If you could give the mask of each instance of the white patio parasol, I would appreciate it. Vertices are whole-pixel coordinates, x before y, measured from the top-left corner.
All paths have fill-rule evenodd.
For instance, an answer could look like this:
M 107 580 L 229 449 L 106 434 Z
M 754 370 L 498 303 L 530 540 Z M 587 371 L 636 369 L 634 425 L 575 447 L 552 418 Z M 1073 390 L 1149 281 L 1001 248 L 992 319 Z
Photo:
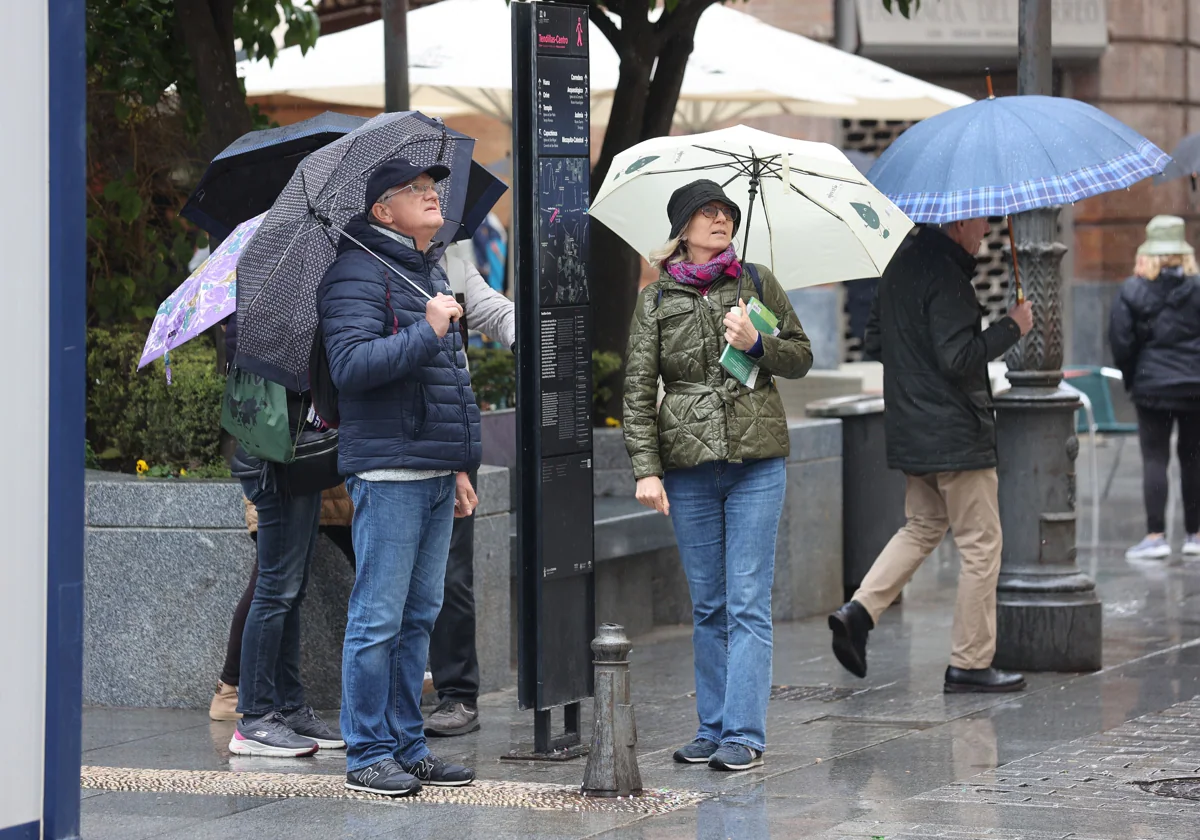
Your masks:
M 705 177 L 720 184 L 742 212 L 742 225 L 735 242 L 740 257 L 769 266 L 786 290 L 880 275 L 914 224 L 833 146 L 781 137 L 741 125 L 705 134 L 658 138 L 640 143 L 617 156 L 589 212 L 646 258 L 669 239 L 668 198 L 676 188 Z
M 869 60 L 764 23 L 750 14 L 715 4 L 701 15 L 676 112 L 676 125 L 694 132 L 737 119 L 784 114 L 845 118 L 921 119 L 972 101 L 969 97 L 925 82 Z M 481 112 L 509 122 L 511 111 L 511 47 L 509 10 L 500 0 L 445 0 L 410 12 L 407 16 L 411 107 L 434 117 Z M 264 61 L 241 64 L 248 96 L 289 95 L 327 103 L 382 109 L 384 105 L 383 22 L 378 21 L 319 38 L 315 46 L 302 56 L 298 46 L 281 50 L 273 66 Z M 605 125 L 619 74 L 619 58 L 599 29 L 590 23 L 592 122 Z
M 500 0 L 445 0 L 407 13 L 409 61 L 410 107 L 431 116 L 446 117 L 469 113 L 488 114 L 508 123 L 511 113 L 511 48 L 509 8 Z M 380 20 L 319 38 L 315 46 L 302 56 L 297 46 L 281 50 L 273 66 L 264 61 L 241 64 L 248 96 L 289 95 L 327 103 L 384 109 L 384 24 Z M 619 68 L 618 57 L 602 34 L 592 25 L 590 29 L 591 91 L 611 91 L 616 85 Z
M 876 62 L 768 24 L 750 14 L 716 4 L 702 14 L 695 35 L 695 47 L 688 64 L 674 123 L 690 132 L 701 132 L 728 121 L 783 114 L 868 119 L 920 120 L 973 101 L 971 97 L 926 82 Z

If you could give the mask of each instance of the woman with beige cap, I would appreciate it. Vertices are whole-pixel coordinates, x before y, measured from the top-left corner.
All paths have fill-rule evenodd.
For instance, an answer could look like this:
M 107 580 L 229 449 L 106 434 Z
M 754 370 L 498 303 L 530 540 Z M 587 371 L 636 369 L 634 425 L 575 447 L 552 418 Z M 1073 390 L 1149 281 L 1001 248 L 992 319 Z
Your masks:
M 1185 220 L 1174 216 L 1156 216 L 1146 227 L 1147 239 L 1138 249 L 1134 275 L 1126 280 L 1111 312 L 1110 339 L 1115 363 L 1121 370 L 1137 410 L 1139 438 L 1143 460 L 1144 496 L 1149 534 L 1125 553 L 1128 559 L 1166 559 L 1172 551 L 1165 537 L 1165 511 L 1168 492 L 1168 468 L 1172 430 L 1177 428 L 1186 535 L 1182 554 L 1200 558 L 1200 275 L 1192 246 L 1186 240 Z

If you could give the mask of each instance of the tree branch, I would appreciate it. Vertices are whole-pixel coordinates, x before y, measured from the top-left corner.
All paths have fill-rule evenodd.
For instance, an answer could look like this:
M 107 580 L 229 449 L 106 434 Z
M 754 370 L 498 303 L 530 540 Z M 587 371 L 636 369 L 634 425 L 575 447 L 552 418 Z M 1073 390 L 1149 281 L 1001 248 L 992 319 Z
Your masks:
M 676 35 L 666 42 L 660 51 L 647 98 L 639 141 L 666 135 L 670 132 L 688 61 L 694 47 L 695 21 L 691 27 L 679 29 Z
M 695 0 L 685 5 L 682 1 L 674 12 L 669 14 L 664 12 L 659 18 L 654 27 L 660 49 L 683 30 L 688 29 L 693 32 L 700 17 L 711 5 L 725 0 Z
M 208 0 L 210 11 L 218 36 L 232 47 L 235 37 L 233 21 L 235 4 L 234 0 Z
M 627 39 L 623 36 L 622 29 L 616 25 L 601 6 L 594 3 L 589 5 L 589 19 L 601 32 L 620 56 L 626 46 Z
M 233 16 L 234 0 L 175 0 L 175 22 L 194 69 L 196 88 L 204 111 L 205 127 L 202 150 L 206 158 L 210 159 L 233 140 L 250 130 L 252 123 L 236 73 L 236 60 L 233 41 Z

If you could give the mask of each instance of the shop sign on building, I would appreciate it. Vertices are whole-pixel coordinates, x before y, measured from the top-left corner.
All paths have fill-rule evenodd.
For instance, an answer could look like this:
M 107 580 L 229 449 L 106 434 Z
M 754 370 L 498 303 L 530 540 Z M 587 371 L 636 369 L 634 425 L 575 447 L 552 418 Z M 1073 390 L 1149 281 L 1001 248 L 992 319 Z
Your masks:
M 970 56 L 976 58 L 1016 56 L 1019 0 L 923 0 L 908 20 L 897 12 L 888 13 L 880 0 L 853 0 L 857 21 L 859 53 L 872 57 L 901 56 Z M 1106 0 L 1052 0 L 1052 43 L 1055 56 L 1061 58 L 1096 58 L 1108 44 Z

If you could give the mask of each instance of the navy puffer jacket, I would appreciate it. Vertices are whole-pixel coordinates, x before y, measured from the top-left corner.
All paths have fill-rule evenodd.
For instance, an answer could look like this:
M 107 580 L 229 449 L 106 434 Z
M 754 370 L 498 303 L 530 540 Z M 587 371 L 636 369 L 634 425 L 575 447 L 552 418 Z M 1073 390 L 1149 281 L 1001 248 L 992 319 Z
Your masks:
M 337 258 L 325 274 L 317 294 L 317 307 L 332 379 L 339 392 L 339 469 L 344 476 L 377 469 L 440 469 L 460 471 L 475 469 L 481 461 L 480 415 L 471 387 L 460 331 L 455 326 L 440 340 L 425 319 L 426 297 L 345 236 L 339 244 Z M 433 294 L 451 291 L 444 275 L 435 262 L 369 224 L 363 214 L 348 222 L 346 232 Z

